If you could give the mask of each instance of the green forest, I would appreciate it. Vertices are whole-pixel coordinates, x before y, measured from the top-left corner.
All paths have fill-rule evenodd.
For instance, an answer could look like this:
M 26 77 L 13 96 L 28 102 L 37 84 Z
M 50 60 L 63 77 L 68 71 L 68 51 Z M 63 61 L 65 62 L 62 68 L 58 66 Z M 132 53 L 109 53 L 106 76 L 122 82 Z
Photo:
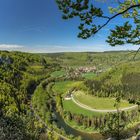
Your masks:
M 126 51 L 94 53 L 65 53 L 43 54 L 36 54 L 16 52 L 0 51 L 0 128 L 0 140 L 49 140 L 72 139 L 79 140 L 92 139 L 95 137 L 98 139 L 111 137 L 128 138 L 139 135 L 140 111 L 139 113 L 140 97 L 140 56 L 138 53 L 134 61 L 132 58 L 133 54 Z M 105 110 L 105 106 L 101 106 L 104 102 L 109 110 Z M 131 109 L 125 110 L 126 107 L 135 107 Z M 82 95 L 78 96 L 79 92 Z M 112 109 L 116 110 L 114 113 Z

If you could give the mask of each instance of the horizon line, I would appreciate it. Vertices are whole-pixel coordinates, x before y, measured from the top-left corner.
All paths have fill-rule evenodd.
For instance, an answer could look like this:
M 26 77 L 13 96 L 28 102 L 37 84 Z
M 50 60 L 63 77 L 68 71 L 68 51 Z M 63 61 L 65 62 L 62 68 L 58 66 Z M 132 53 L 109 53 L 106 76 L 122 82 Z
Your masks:
M 132 50 L 112 50 L 98 51 L 63 51 L 49 52 L 32 52 L 28 51 L 30 52 L 26 51 L 12 50 L 0 50 L 1 51 L 2 51 L 5 52 L 3 51 L 8 52 L 18 52 L 25 53 L 38 54 L 49 54 L 62 53 L 99 53 L 112 52 L 129 52 L 133 51 L 134 52 L 138 50 L 134 50 L 130 49 Z

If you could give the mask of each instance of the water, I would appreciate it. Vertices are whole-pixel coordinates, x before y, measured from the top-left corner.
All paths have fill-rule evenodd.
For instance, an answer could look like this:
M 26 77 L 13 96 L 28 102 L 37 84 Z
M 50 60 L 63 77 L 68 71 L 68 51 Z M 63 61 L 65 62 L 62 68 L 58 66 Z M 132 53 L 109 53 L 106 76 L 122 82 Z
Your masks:
M 57 126 L 64 129 L 66 133 L 66 134 L 75 136 L 76 137 L 80 136 L 82 139 L 83 140 L 103 140 L 104 139 L 102 135 L 98 133 L 87 133 L 79 131 L 71 127 L 65 123 L 63 119 L 59 113 L 56 113 L 57 118 L 58 122 L 57 120 Z

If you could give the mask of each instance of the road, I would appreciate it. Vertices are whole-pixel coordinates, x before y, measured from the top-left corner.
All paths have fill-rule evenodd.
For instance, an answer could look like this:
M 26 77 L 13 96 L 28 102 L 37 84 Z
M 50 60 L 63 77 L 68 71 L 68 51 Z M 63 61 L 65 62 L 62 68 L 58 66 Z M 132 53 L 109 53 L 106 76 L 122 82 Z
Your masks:
M 73 95 L 71 95 L 71 97 L 72 101 L 80 107 L 93 112 L 98 112 L 102 113 L 113 112 L 117 112 L 117 110 L 107 110 L 95 109 L 83 104 L 78 101 L 74 99 Z M 125 111 L 137 108 L 137 105 L 135 105 L 133 106 L 120 109 L 118 110 L 122 111 Z

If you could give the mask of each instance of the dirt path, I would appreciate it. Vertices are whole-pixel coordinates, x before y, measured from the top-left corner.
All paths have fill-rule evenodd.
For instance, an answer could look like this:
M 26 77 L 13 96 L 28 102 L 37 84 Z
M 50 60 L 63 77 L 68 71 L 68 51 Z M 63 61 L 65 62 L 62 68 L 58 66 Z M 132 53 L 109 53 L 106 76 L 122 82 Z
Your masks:
M 98 112 L 102 113 L 111 112 L 117 112 L 117 110 L 100 110 L 102 109 L 98 110 L 100 109 L 95 109 L 83 104 L 78 101 L 74 99 L 73 95 L 71 95 L 71 97 L 72 101 L 80 107 L 93 112 Z M 133 106 L 120 109 L 120 111 L 124 111 L 134 109 L 138 106 L 136 105 Z

